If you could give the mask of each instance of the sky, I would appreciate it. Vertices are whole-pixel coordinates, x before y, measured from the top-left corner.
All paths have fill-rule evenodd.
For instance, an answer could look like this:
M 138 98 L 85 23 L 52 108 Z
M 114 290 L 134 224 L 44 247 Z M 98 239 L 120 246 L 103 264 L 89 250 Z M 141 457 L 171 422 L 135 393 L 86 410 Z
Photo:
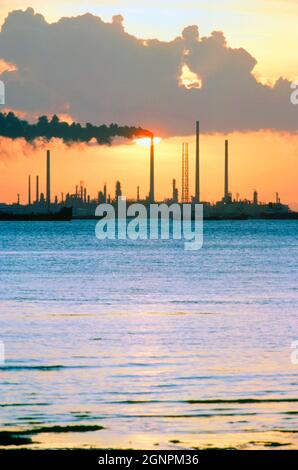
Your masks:
M 276 191 L 280 192 L 282 200 L 298 208 L 297 179 L 298 140 L 295 132 L 298 113 L 289 103 L 289 83 L 298 76 L 296 45 L 298 41 L 298 1 L 291 0 L 193 1 L 100 1 L 42 1 L 2 0 L 0 7 L 0 23 L 4 24 L 7 14 L 15 9 L 25 9 L 30 6 L 45 17 L 46 24 L 39 23 L 42 44 L 50 65 L 57 64 L 57 71 L 49 71 L 38 53 L 33 34 L 37 20 L 15 18 L 7 25 L 0 48 L 0 67 L 14 96 L 6 107 L 30 117 L 43 113 L 66 115 L 71 119 L 97 121 L 97 107 L 102 110 L 98 120 L 111 121 L 118 118 L 121 124 L 147 125 L 164 138 L 157 148 L 157 197 L 170 197 L 172 177 L 176 179 L 180 186 L 181 141 L 190 142 L 190 151 L 194 152 L 193 122 L 196 117 L 195 97 L 200 96 L 197 106 L 202 108 L 206 117 L 202 124 L 205 134 L 202 139 L 203 167 L 202 197 L 211 201 L 222 197 L 223 155 L 223 139 L 228 135 L 231 142 L 231 190 L 250 199 L 254 189 L 258 189 L 262 200 L 274 200 Z M 105 181 L 113 194 L 116 179 L 120 178 L 128 197 L 135 195 L 137 183 L 145 196 L 148 188 L 148 165 L 146 150 L 131 144 L 97 148 L 67 148 L 56 142 L 51 144 L 57 155 L 57 175 L 54 179 L 54 192 L 71 191 L 83 178 L 93 196 Z M 0 162 L 0 200 L 13 201 L 19 191 L 26 198 L 26 172 L 44 174 L 44 148 L 31 148 L 21 142 L 8 142 L 2 139 Z M 64 37 L 64 28 L 79 27 L 82 34 L 93 28 L 92 24 L 54 25 L 61 17 L 73 17 L 89 12 L 102 19 L 102 50 L 97 38 L 85 49 L 77 45 L 78 60 L 84 73 L 75 69 L 72 62 L 68 60 L 66 69 L 63 47 L 56 53 L 50 46 L 48 22 L 54 26 L 55 34 L 74 41 L 71 35 Z M 95 77 L 89 88 L 95 96 L 99 81 L 105 81 L 106 91 L 101 87 L 99 104 L 89 96 L 80 97 L 76 90 L 89 74 Z M 176 86 L 182 50 L 189 47 L 191 53 L 183 59 L 188 66 L 184 71 L 184 87 Z M 109 31 L 113 15 L 123 15 L 123 21 L 118 19 L 112 27 L 119 28 L 118 35 L 109 40 Z M 19 23 L 27 26 L 26 37 L 32 40 L 32 48 L 15 32 L 20 30 Z M 198 25 L 199 40 L 209 39 L 197 45 L 195 29 L 183 34 L 183 29 L 191 25 Z M 202 80 L 203 88 L 194 81 L 194 88 L 187 90 L 185 78 Z M 69 71 L 75 71 L 78 84 L 73 77 L 63 85 L 62 76 Z M 52 84 L 57 80 L 58 86 L 46 87 L 42 70 L 49 74 Z M 123 61 L 120 72 L 113 62 L 114 57 L 120 63 L 123 53 L 127 62 Z M 145 71 L 144 97 L 138 87 Z M 98 75 L 98 62 L 104 65 L 105 74 Z M 121 93 L 121 99 L 113 100 L 112 93 Z M 221 31 L 222 35 L 211 36 L 213 31 Z M 123 74 L 121 87 L 116 78 Z M 156 43 L 150 42 L 154 37 L 160 40 Z M 84 59 L 90 52 L 90 62 Z M 148 39 L 149 47 L 142 42 Z M 58 95 L 52 100 L 54 90 Z M 155 110 L 149 109 L 152 102 Z M 277 82 L 281 76 L 285 81 Z M 82 57 L 78 52 L 82 48 Z
M 223 30 L 231 47 L 243 47 L 259 60 L 255 71 L 264 80 L 275 80 L 279 77 L 298 78 L 296 45 L 298 41 L 297 19 L 298 15 L 298 0 L 292 0 L 215 0 L 165 0 L 161 2 L 157 0 L 146 1 L 140 0 L 54 0 L 50 2 L 43 0 L 1 0 L 0 11 L 0 20 L 2 24 L 9 11 L 16 9 L 24 9 L 30 6 L 44 15 L 50 22 L 55 21 L 64 16 L 74 16 L 90 12 L 99 16 L 106 21 L 110 21 L 111 17 L 116 14 L 122 14 L 125 19 L 125 27 L 128 32 L 142 38 L 156 38 L 170 41 L 179 34 L 186 25 L 193 24 L 199 24 L 202 35 L 207 35 L 214 30 Z

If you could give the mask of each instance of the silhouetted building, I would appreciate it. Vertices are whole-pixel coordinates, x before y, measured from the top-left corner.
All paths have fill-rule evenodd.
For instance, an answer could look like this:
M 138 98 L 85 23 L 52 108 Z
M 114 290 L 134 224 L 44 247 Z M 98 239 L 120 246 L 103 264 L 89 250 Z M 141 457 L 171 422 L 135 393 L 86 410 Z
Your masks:
M 122 195 L 121 184 L 118 180 L 116 183 L 115 196 L 115 200 L 117 201 L 119 197 L 123 196 Z
M 101 191 L 99 191 L 98 194 L 98 204 L 106 203 L 106 198 L 103 192 Z
M 172 188 L 172 200 L 174 203 L 178 203 L 178 190 L 176 186 L 176 179 L 173 179 Z

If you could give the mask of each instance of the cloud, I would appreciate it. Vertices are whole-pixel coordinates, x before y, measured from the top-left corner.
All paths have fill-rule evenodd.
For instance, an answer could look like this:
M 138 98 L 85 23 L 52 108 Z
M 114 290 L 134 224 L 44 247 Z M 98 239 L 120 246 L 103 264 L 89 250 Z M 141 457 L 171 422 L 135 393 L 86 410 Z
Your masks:
M 98 124 L 116 122 L 120 125 L 139 125 L 164 135 L 180 135 L 192 133 L 194 119 L 201 119 L 204 132 L 224 132 L 269 129 L 295 132 L 297 127 L 298 109 L 290 103 L 290 83 L 285 79 L 278 80 L 272 87 L 259 83 L 253 73 L 256 61 L 246 50 L 228 48 L 223 32 L 215 31 L 208 37 L 200 37 L 198 26 L 187 26 L 180 36 L 168 43 L 154 39 L 144 41 L 125 32 L 121 15 L 115 16 L 110 24 L 90 14 L 72 18 L 63 18 L 51 25 L 42 16 L 29 9 L 10 13 L 3 26 L 0 35 L 0 60 L 15 66 L 0 75 L 6 86 L 6 104 L 9 108 L 27 112 L 28 117 L 43 114 L 67 114 L 77 121 Z M 180 79 L 186 70 L 194 85 L 198 79 L 199 86 L 189 86 Z

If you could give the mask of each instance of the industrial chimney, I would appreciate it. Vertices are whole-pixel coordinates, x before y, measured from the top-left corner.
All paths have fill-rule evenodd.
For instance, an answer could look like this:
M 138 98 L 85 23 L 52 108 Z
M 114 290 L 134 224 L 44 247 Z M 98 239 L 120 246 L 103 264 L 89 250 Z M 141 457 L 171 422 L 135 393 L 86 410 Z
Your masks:
M 51 206 L 51 159 L 50 150 L 47 150 L 47 182 L 46 193 L 47 207 L 47 211 L 50 212 Z
M 28 183 L 28 205 L 31 205 L 31 177 L 29 174 Z
M 182 146 L 182 203 L 188 203 L 189 201 L 189 160 L 188 155 L 189 157 L 188 148 L 188 143 L 183 143 Z
M 225 185 L 224 198 L 225 202 L 228 202 L 229 200 L 229 156 L 228 151 L 229 153 L 228 144 L 228 140 L 225 140 Z
M 195 187 L 195 201 L 196 203 L 200 203 L 200 124 L 198 120 L 196 123 L 196 166 Z
M 150 149 L 150 187 L 149 198 L 149 202 L 153 204 L 155 200 L 154 191 L 154 137 L 152 134 L 151 138 Z
M 39 203 L 39 177 L 37 174 L 36 179 L 36 203 Z

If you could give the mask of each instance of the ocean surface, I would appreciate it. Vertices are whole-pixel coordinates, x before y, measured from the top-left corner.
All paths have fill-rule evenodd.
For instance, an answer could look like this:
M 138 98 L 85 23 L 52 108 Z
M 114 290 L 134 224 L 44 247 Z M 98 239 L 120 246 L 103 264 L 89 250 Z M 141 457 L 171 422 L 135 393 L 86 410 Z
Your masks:
M 298 221 L 209 221 L 204 224 L 204 247 L 198 252 L 183 251 L 183 241 L 98 241 L 95 236 L 95 221 L 73 221 L 69 223 L 0 222 L 0 339 L 5 345 L 5 362 L 0 368 L 0 446 L 54 447 L 139 448 L 298 448 L 298 366 L 291 362 L 291 343 L 298 340 L 297 322 L 298 302 Z

